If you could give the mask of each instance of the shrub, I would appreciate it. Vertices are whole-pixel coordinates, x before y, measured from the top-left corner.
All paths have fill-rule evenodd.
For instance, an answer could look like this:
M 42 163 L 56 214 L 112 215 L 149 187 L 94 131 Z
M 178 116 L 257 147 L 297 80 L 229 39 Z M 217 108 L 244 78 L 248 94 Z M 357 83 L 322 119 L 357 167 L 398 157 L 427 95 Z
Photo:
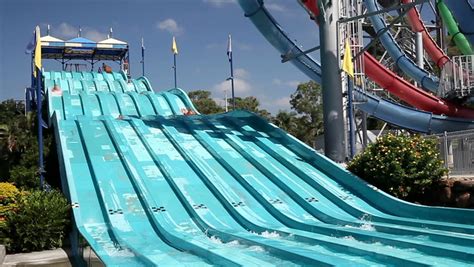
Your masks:
M 17 196 L 20 192 L 13 184 L 9 183 L 0 183 L 0 244 L 8 244 L 9 240 L 6 233 L 8 228 L 6 223 L 5 218 L 6 213 L 15 209 L 16 207 L 16 202 Z
M 6 217 L 6 232 L 10 242 L 6 243 L 8 252 L 26 252 L 57 248 L 62 246 L 67 226 L 69 222 L 69 206 L 66 199 L 60 192 L 54 190 L 49 192 L 43 191 L 35 191 L 19 195 L 17 198 L 17 207 L 15 212 L 11 211 L 7 212 Z
M 0 182 L 0 221 L 3 220 L 6 213 L 7 212 L 15 208 L 16 204 L 16 197 L 20 192 L 16 187 L 16 186 L 11 183 L 6 183 Z
M 402 199 L 413 200 L 424 194 L 427 189 L 447 173 L 447 169 L 445 169 L 443 163 L 439 158 L 439 153 L 436 146 L 437 142 L 435 139 L 426 139 L 418 135 L 412 136 L 397 136 L 390 134 L 380 138 L 374 143 L 368 146 L 364 152 L 358 155 L 349 163 L 348 168 L 353 173 L 382 190 Z

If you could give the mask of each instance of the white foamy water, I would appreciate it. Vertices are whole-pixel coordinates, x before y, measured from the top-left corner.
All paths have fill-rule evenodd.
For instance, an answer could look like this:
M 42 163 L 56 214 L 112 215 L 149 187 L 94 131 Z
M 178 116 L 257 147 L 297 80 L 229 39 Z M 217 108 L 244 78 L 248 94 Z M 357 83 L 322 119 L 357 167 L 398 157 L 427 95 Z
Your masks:
M 271 232 L 267 231 L 265 231 L 260 234 L 260 236 L 267 238 L 273 239 L 277 239 L 282 237 L 275 231 Z
M 367 214 L 365 214 L 359 219 L 364 222 L 359 228 L 363 230 L 370 231 L 374 231 L 376 230 L 373 225 L 371 219 L 371 215 Z
M 222 240 L 219 238 L 215 236 L 211 236 L 210 238 L 211 242 L 215 243 L 216 244 L 223 244 Z
M 264 248 L 260 246 L 250 246 L 249 249 L 250 251 L 261 252 L 265 252 Z

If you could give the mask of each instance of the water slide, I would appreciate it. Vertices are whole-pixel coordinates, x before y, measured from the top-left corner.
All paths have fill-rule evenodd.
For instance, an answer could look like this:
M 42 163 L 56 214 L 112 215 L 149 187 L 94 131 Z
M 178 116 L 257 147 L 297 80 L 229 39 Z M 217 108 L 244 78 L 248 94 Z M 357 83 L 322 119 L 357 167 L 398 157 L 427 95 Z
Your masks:
M 465 107 L 442 99 L 427 92 L 413 85 L 391 71 L 377 61 L 376 59 L 366 52 L 363 56 L 367 76 L 373 81 L 383 88 L 396 96 L 403 101 L 416 108 L 436 114 L 470 119 L 474 118 L 474 110 Z M 313 13 L 319 13 L 317 6 L 316 1 L 307 1 L 305 4 L 306 8 Z M 430 51 L 434 52 L 435 56 L 441 56 L 436 62 L 444 62 L 445 58 L 440 53 L 436 51 L 437 46 L 431 47 Z M 418 17 L 418 21 L 413 19 L 414 25 L 425 28 Z
M 443 22 L 446 26 L 450 35 L 451 35 L 454 42 L 461 52 L 461 53 L 465 55 L 469 55 L 473 54 L 471 45 L 464 34 L 459 28 L 458 24 L 456 20 L 453 16 L 451 12 L 446 4 L 443 0 L 437 0 L 436 5 L 437 3 L 438 10 Z M 462 2 L 462 0 L 456 2 Z M 458 5 L 452 5 L 457 6 Z
M 438 87 L 439 81 L 437 77 L 431 75 L 426 71 L 415 64 L 411 59 L 407 57 L 390 32 L 386 31 L 378 37 L 380 41 L 396 64 L 402 71 L 421 85 L 421 87 L 435 93 L 438 91 Z M 372 23 L 372 26 L 375 30 L 378 33 L 384 30 L 387 26 L 381 15 L 374 15 L 369 17 Z M 376 0 L 364 0 L 364 2 L 368 12 L 376 12 L 380 10 Z
M 474 25 L 472 21 L 474 14 L 474 0 L 444 0 L 444 1 L 454 15 L 455 19 L 457 22 L 461 33 L 463 33 L 469 41 L 471 45 L 471 49 L 474 45 Z
M 421 32 L 422 36 L 423 44 L 425 50 L 431 59 L 435 62 L 438 67 L 442 68 L 446 63 L 450 61 L 449 57 L 445 54 L 443 50 L 439 47 L 430 34 L 421 18 L 421 16 L 417 8 L 414 7 L 408 11 L 407 15 L 408 21 L 410 25 L 413 32 Z M 402 0 L 402 4 L 408 4 L 413 2 L 413 0 Z
M 363 92 L 357 91 L 362 99 L 367 99 L 367 102 L 357 107 L 380 119 L 401 127 L 425 133 L 451 131 L 465 129 L 470 129 L 474 126 L 471 121 L 460 119 L 434 115 L 432 113 L 420 111 L 391 102 Z M 368 76 L 378 82 L 380 86 L 389 90 L 396 95 L 409 103 L 424 109 L 432 111 L 437 111 L 441 114 L 454 114 L 461 117 L 459 114 L 463 114 L 463 116 L 472 118 L 472 111 L 468 109 L 456 106 L 435 97 L 413 86 L 384 67 L 374 59 L 367 54 L 365 58 L 366 70 L 368 70 Z M 243 1 L 241 4 L 249 17 L 255 25 L 264 36 L 280 53 L 285 54 L 290 53 L 296 55 L 302 54 L 302 50 L 291 40 L 264 7 L 249 1 L 250 2 Z M 320 65 L 308 55 L 301 55 L 291 62 L 310 78 L 316 81 L 320 82 Z
M 474 260 L 474 239 L 474 211 L 421 206 L 402 202 L 370 186 L 286 133 L 252 113 L 241 111 L 211 116 L 182 116 L 182 109 L 195 110 L 186 94 L 177 89 L 155 93 L 147 79 L 142 77 L 128 83 L 119 72 L 112 75 L 86 72 L 44 72 L 44 80 L 50 119 L 54 129 L 64 190 L 72 203 L 75 226 L 107 266 L 204 266 L 208 265 L 241 266 L 357 265 L 364 266 L 386 264 L 424 266 L 428 263 L 450 266 L 470 265 Z

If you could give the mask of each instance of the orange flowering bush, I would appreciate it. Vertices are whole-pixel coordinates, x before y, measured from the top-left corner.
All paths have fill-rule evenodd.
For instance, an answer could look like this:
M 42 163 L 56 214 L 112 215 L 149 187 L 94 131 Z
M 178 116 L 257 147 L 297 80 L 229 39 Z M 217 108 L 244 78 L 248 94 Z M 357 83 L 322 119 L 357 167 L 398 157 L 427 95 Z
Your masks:
M 416 196 L 421 195 L 435 182 L 448 172 L 444 166 L 443 161 L 439 159 L 439 153 L 437 149 L 437 143 L 436 139 L 428 139 L 418 135 L 411 136 L 405 135 L 397 136 L 389 134 L 380 138 L 374 143 L 369 145 L 364 152 L 356 156 L 348 165 L 348 170 L 382 190 L 399 198 L 406 199 L 412 199 Z

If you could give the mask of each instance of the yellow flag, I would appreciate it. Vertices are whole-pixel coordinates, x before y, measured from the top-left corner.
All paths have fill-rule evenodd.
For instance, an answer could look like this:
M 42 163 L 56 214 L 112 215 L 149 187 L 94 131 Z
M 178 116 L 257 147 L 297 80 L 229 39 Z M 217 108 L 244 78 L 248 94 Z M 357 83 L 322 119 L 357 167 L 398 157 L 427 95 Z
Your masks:
M 174 54 L 178 54 L 178 49 L 176 41 L 174 35 L 173 37 L 172 43 L 172 47 L 171 49 L 173 53 Z
M 34 64 L 37 69 L 41 69 L 42 67 L 42 62 L 41 45 L 41 41 L 40 30 L 39 26 L 36 26 L 35 33 L 35 38 L 36 42 L 34 56 Z M 34 75 L 36 78 L 36 70 L 35 68 Z
M 345 49 L 343 61 L 342 70 L 346 72 L 347 74 L 353 78 L 354 78 L 354 69 L 352 59 L 351 49 L 348 40 L 346 40 L 345 47 Z

